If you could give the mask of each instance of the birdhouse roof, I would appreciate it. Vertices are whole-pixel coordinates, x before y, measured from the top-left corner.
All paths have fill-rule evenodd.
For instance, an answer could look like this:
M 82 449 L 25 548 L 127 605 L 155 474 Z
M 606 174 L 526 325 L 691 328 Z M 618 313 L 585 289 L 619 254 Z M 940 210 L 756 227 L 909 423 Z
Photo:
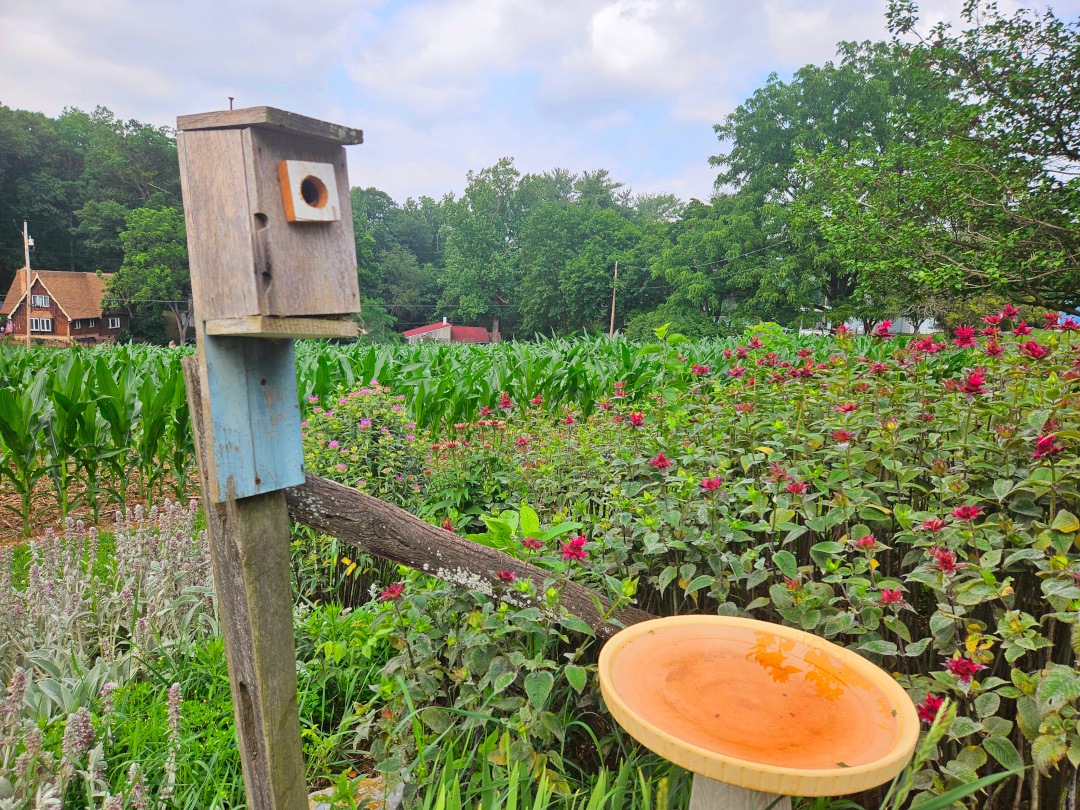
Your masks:
M 183 131 L 211 129 L 264 128 L 299 136 L 316 139 L 342 145 L 363 144 L 363 134 L 361 130 L 327 122 L 271 107 L 261 106 L 246 108 L 184 115 L 177 118 L 177 129 Z

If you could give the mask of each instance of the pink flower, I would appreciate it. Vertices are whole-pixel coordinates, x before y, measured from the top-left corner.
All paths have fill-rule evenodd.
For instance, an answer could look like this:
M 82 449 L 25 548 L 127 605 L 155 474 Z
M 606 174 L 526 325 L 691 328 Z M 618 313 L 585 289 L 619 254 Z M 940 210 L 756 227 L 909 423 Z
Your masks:
M 722 485 L 722 477 L 718 475 L 711 478 L 706 478 L 700 481 L 700 486 L 703 490 L 710 491 L 714 491 L 719 490 Z
M 904 604 L 903 595 L 900 589 L 894 589 L 882 588 L 880 595 L 880 605 L 900 605 Z
M 959 348 L 972 347 L 976 345 L 975 334 L 973 329 L 968 327 L 958 327 L 955 331 L 955 338 L 952 343 Z
M 630 421 L 632 425 L 636 427 L 640 427 L 643 423 L 644 417 L 643 413 L 639 412 L 635 412 L 630 415 Z
M 892 325 L 892 320 L 883 320 L 876 328 L 873 333 L 873 337 L 886 338 L 891 336 L 890 329 Z
M 952 516 L 958 520 L 965 521 L 972 521 L 981 514 L 981 508 L 975 505 L 962 505 L 951 511 Z
M 836 336 L 841 338 L 846 337 L 852 334 L 852 329 L 842 322 L 841 324 L 837 326 L 835 330 Z
M 504 391 L 505 392 L 501 392 L 500 399 L 500 403 L 499 408 L 505 410 L 511 410 L 514 406 L 512 402 L 508 393 Z
M 944 702 L 944 698 L 933 696 L 928 694 L 924 700 L 917 706 L 917 711 L 919 718 L 928 724 L 933 723 Z
M 489 407 L 483 406 L 479 412 L 479 416 L 483 417 L 491 414 L 493 410 Z
M 345 471 L 348 469 L 346 464 L 339 464 L 335 466 L 338 471 Z
M 854 412 L 858 407 L 858 403 L 849 402 L 841 405 L 834 406 L 835 411 L 839 413 L 844 414 Z
M 956 676 L 964 683 L 968 683 L 975 673 L 986 668 L 984 665 L 975 662 L 969 659 L 957 656 L 946 660 L 946 669 L 952 674 Z
M 1002 314 L 997 314 L 995 315 L 988 315 L 983 317 L 983 322 L 991 326 L 996 326 L 1000 324 L 1002 319 Z
M 542 404 L 543 400 L 543 396 L 539 394 L 529 401 L 534 406 L 538 406 Z
M 649 462 L 654 468 L 661 469 L 665 469 L 671 466 L 671 462 L 666 457 L 664 453 L 659 453 L 656 457 Z
M 872 534 L 868 534 L 854 541 L 853 545 L 860 550 L 874 550 L 878 548 L 878 541 Z
M 516 577 L 516 573 L 513 571 L 506 570 L 504 571 L 499 571 L 497 574 L 498 579 L 502 582 L 511 583 L 515 581 Z
M 888 366 L 883 363 L 875 363 L 869 366 L 869 371 L 875 375 L 879 375 L 884 374 L 888 372 Z
M 1065 450 L 1065 446 L 1057 442 L 1054 434 L 1048 434 L 1037 437 L 1035 451 L 1031 454 L 1031 458 L 1036 459 L 1046 456 L 1053 456 Z
M 1022 321 L 1012 329 L 1014 335 L 1025 336 L 1029 334 L 1033 331 L 1033 328 L 1027 325 L 1025 321 Z
M 747 414 L 753 412 L 755 408 L 755 403 L 751 402 L 743 402 L 735 405 L 734 410 L 740 413 Z
M 996 341 L 988 342 L 984 348 L 984 353 L 989 356 L 1001 356 L 1004 352 L 1004 348 L 999 345 Z
M 1029 341 L 1021 345 L 1020 349 L 1020 353 L 1034 360 L 1040 360 L 1049 354 L 1049 348 L 1042 345 L 1034 341 Z
M 740 365 L 736 365 L 727 372 L 728 375 L 734 378 L 740 378 L 744 376 L 746 372 L 746 369 Z
M 404 582 L 397 582 L 384 589 L 381 593 L 381 599 L 384 601 L 394 601 L 399 598 L 403 590 L 404 586 Z
M 339 442 L 335 440 L 333 440 L 328 443 L 328 447 L 331 448 L 338 448 L 339 446 Z
M 1048 312 L 1050 311 L 1044 313 L 1045 326 L 1048 328 L 1058 325 L 1060 316 L 1058 312 Z
M 945 521 L 939 518 L 932 518 L 924 521 L 921 528 L 926 531 L 934 533 L 940 533 L 946 526 Z
M 587 558 L 588 554 L 583 548 L 587 541 L 584 536 L 579 536 L 563 544 L 561 549 L 562 559 L 566 561 L 577 559 L 582 560 Z
M 941 572 L 947 576 L 951 576 L 964 567 L 964 563 L 958 563 L 954 552 L 948 549 L 938 547 L 929 550 L 929 553 L 935 561 L 932 567 Z
M 691 368 L 692 373 L 697 376 L 703 376 L 709 374 L 710 370 L 710 367 L 698 364 L 693 364 Z
M 537 538 L 527 537 L 521 542 L 526 549 L 533 551 L 541 550 L 544 546 L 543 542 Z
M 977 368 L 964 380 L 962 388 L 965 394 L 972 395 L 985 393 L 984 385 L 986 384 L 985 373 L 982 368 Z
M 848 445 L 852 440 L 852 435 L 847 431 L 843 429 L 838 429 L 832 433 L 832 439 L 842 446 Z
M 1019 309 L 1012 305 L 1005 305 L 1002 310 L 1001 317 L 1011 319 L 1019 314 Z
M 529 443 L 529 439 L 526 437 L 520 437 L 515 441 L 515 445 L 519 447 L 526 447 Z
M 787 484 L 786 490 L 790 493 L 796 495 L 803 495 L 807 490 L 807 483 L 800 481 L 793 481 Z

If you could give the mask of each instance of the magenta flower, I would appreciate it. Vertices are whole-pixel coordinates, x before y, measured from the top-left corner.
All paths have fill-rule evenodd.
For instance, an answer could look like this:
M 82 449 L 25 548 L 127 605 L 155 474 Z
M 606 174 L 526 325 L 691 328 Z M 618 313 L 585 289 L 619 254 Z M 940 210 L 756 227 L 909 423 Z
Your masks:
M 884 606 L 893 605 L 904 605 L 903 595 L 900 589 L 894 589 L 882 588 L 880 595 L 880 604 Z
M 876 550 L 879 545 L 877 539 L 872 534 L 868 534 L 854 541 L 853 545 L 860 550 Z
M 941 532 L 946 526 L 945 521 L 939 518 L 931 518 L 924 521 L 921 528 L 926 531 L 937 533 Z
M 562 545 L 561 553 L 564 561 L 575 560 L 573 559 L 583 560 L 587 558 L 588 554 L 583 548 L 587 541 L 583 535 L 577 537 Z
M 659 453 L 656 457 L 651 460 L 650 463 L 654 468 L 661 469 L 665 469 L 671 466 L 671 462 L 666 457 L 663 453 Z
M 928 724 L 933 723 L 944 702 L 942 697 L 927 695 L 925 699 L 917 706 L 917 711 L 919 718 Z
M 969 659 L 958 656 L 951 658 L 946 661 L 946 669 L 952 674 L 958 677 L 963 683 L 969 683 L 973 675 L 986 667 Z
M 398 599 L 402 593 L 404 586 L 404 582 L 397 582 L 384 589 L 381 593 L 381 599 L 384 601 L 394 601 Z
M 510 583 L 514 582 L 516 578 L 516 573 L 513 571 L 507 570 L 497 572 L 497 577 L 501 582 Z
M 963 505 L 958 507 L 951 512 L 952 516 L 958 520 L 965 521 L 972 521 L 981 514 L 981 508 L 974 505 Z
M 544 545 L 542 541 L 536 538 L 530 537 L 526 537 L 522 542 L 523 546 L 529 550 L 535 551 L 543 549 Z

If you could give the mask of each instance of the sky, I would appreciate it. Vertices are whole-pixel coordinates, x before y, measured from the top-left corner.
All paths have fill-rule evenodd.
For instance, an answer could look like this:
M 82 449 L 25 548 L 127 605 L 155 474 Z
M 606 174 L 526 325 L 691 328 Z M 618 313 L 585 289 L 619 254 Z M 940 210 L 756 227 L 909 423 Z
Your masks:
M 349 148 L 350 184 L 381 188 L 396 200 L 463 191 L 468 174 L 510 155 L 523 173 L 564 167 L 577 172 L 605 168 L 635 192 L 671 192 L 684 199 L 708 199 L 716 174 L 707 159 L 723 150 L 711 128 L 775 72 L 784 79 L 803 64 L 832 60 L 838 40 L 887 39 L 882 0 L 305 0 L 0 0 L 0 104 L 57 115 L 66 107 L 106 106 L 123 118 L 173 126 L 177 115 L 227 108 L 230 95 L 237 107 L 270 105 L 365 130 L 365 144 Z M 962 0 L 921 0 L 924 27 L 939 20 L 958 21 Z M 1080 0 L 1058 0 L 1051 5 L 1061 18 L 1076 18 Z M 1017 8 L 1018 0 L 1001 0 L 1002 11 Z

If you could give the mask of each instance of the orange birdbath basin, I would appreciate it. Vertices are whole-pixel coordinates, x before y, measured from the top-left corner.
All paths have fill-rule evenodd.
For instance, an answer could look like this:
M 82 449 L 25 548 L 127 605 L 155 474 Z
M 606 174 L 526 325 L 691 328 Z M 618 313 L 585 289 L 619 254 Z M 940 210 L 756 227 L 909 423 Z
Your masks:
M 696 615 L 665 618 L 633 625 L 611 638 L 600 653 L 599 672 L 603 696 L 614 718 L 642 744 L 671 761 L 709 779 L 757 791 L 806 796 L 832 796 L 860 791 L 890 781 L 910 761 L 920 728 L 914 705 L 893 678 L 858 654 L 801 631 L 756 620 Z

